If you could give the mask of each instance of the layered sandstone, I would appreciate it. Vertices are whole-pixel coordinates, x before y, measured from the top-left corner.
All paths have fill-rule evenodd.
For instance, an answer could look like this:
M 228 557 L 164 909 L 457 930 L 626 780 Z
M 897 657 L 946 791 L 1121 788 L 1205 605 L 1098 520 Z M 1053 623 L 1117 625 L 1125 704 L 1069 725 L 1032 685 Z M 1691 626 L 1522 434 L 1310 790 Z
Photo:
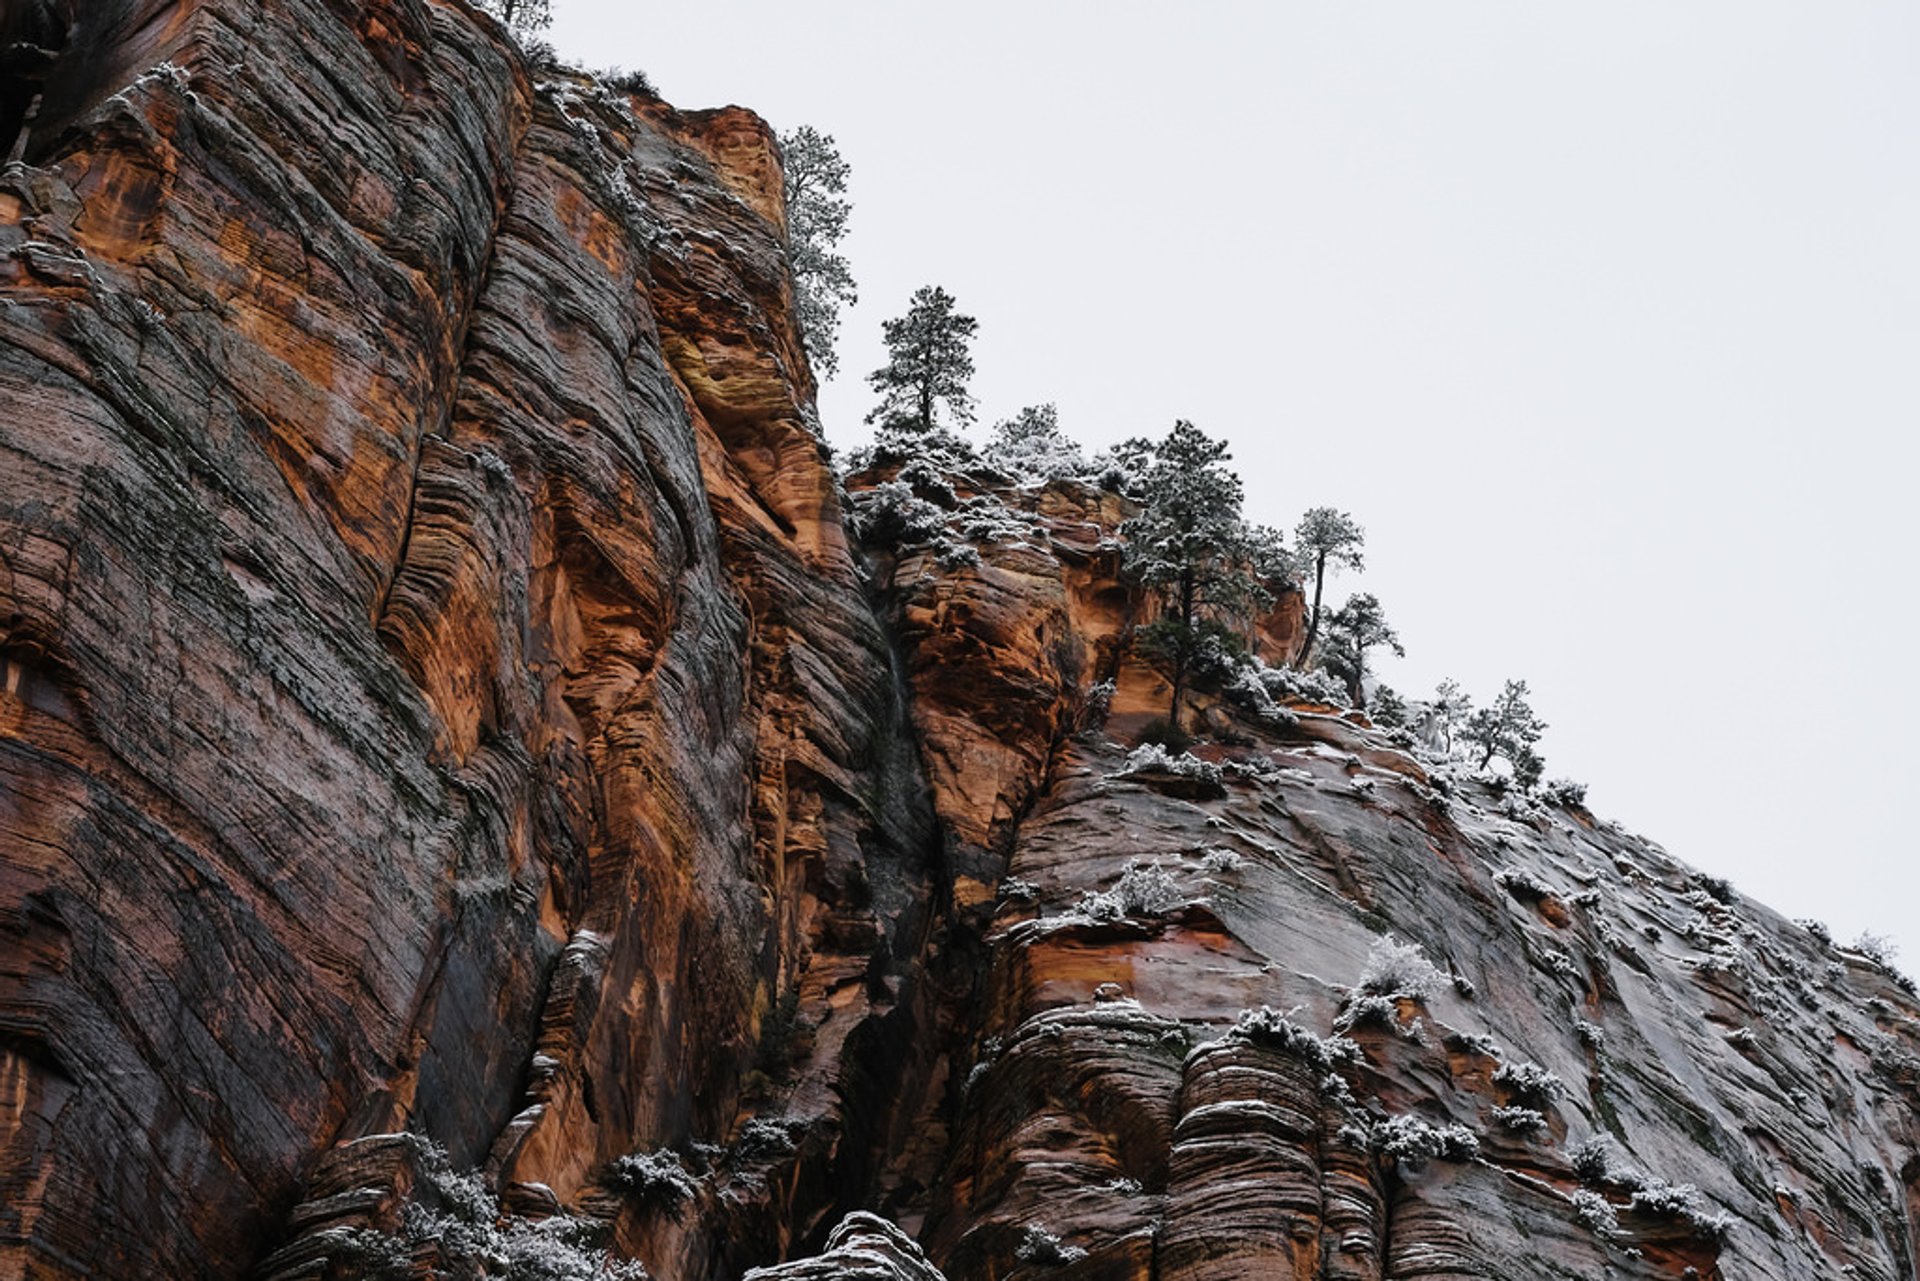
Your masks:
M 1887 971 L 1743 900 L 1585 810 L 1506 796 L 1351 716 L 1199 698 L 1209 769 L 1127 760 L 1166 686 L 1128 643 L 1148 608 L 1118 572 L 1125 499 L 1081 483 L 949 475 L 959 543 L 849 546 L 790 309 L 777 148 L 748 112 L 686 113 L 535 62 L 458 1 L 36 0 L 0 15 L 0 130 L 21 154 L 0 182 L 0 1076 L 0 1276 L 367 1275 L 367 1241 L 403 1238 L 468 1169 L 505 1225 L 581 1224 L 661 1277 L 990 1277 L 1913 1276 L 1920 1197 L 1916 1003 Z M 1449 981 L 1358 991 L 1385 934 L 1419 945 Z M 1272 662 L 1299 644 L 1298 596 L 1285 596 L 1253 638 Z M 413 1271 L 464 1267 L 453 1244 L 408 1239 Z

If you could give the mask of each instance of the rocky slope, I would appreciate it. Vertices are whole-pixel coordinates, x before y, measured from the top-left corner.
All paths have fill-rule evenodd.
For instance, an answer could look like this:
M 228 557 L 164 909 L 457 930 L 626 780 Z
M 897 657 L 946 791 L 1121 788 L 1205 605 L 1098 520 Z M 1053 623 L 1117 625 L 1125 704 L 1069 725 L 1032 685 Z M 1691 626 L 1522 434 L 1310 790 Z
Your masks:
M 1337 710 L 1210 703 L 1208 766 L 1127 756 L 1161 689 L 1125 642 L 1143 606 L 1116 576 L 1117 499 L 1080 486 L 949 476 L 996 514 L 953 523 L 974 554 L 848 542 L 791 316 L 776 148 L 747 112 L 685 113 L 522 58 L 491 22 L 453 0 L 36 0 L 0 15 L 0 130 L 17 156 L 0 186 L 0 1077 L 0 1276 L 470 1275 L 488 1251 L 522 1269 L 607 1248 L 664 1276 L 1079 1277 L 1913 1277 L 1920 1206 L 1920 1012 L 1892 975 L 1714 884 L 1583 810 L 1501 796 Z M 1277 662 L 1299 634 L 1286 601 L 1261 642 Z

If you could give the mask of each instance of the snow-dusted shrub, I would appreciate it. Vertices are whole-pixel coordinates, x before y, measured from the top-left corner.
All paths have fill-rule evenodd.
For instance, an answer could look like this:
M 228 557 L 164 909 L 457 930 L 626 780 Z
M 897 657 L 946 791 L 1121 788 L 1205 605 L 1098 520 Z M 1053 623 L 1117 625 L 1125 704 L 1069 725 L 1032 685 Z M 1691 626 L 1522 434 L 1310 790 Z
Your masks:
M 849 475 L 873 468 L 896 467 L 915 473 L 909 480 L 944 476 L 967 471 L 979 465 L 980 455 L 966 438 L 944 427 L 936 427 L 930 431 L 904 430 L 884 426 L 877 430 L 872 444 L 852 451 L 847 455 L 846 470 Z
M 1670 1184 L 1661 1179 L 1649 1178 L 1632 1193 L 1628 1207 L 1630 1211 L 1681 1218 L 1698 1233 L 1715 1240 L 1723 1240 L 1733 1223 L 1727 1215 L 1713 1213 L 1699 1190 L 1693 1184 Z
M 1573 1192 L 1571 1199 L 1576 1219 L 1600 1238 L 1611 1238 L 1617 1235 L 1619 1230 L 1617 1210 L 1603 1194 L 1591 1190 L 1584 1189 Z
M 1242 868 L 1244 861 L 1243 856 L 1236 851 L 1222 847 L 1210 847 L 1203 852 L 1200 861 L 1200 868 L 1208 874 L 1215 875 L 1237 872 Z
M 1605 1135 L 1595 1135 L 1575 1145 L 1568 1153 L 1569 1159 L 1576 1176 L 1584 1183 L 1597 1186 L 1610 1180 L 1613 1174 L 1612 1143 Z
M 1138 1180 L 1126 1177 L 1116 1177 L 1103 1186 L 1103 1190 L 1126 1196 L 1137 1195 L 1144 1191 L 1144 1185 Z
M 1824 946 L 1831 946 L 1833 940 L 1830 929 L 1824 922 L 1810 918 L 1802 918 L 1795 922 L 1805 930 Z
M 997 498 L 987 495 L 970 498 L 961 503 L 956 514 L 960 533 L 974 543 L 1015 542 L 1025 539 L 1033 530 L 1031 523 L 1007 507 Z
M 1548 780 L 1538 790 L 1538 797 L 1544 803 L 1565 808 L 1579 808 L 1584 807 L 1588 785 L 1567 779 Z
M 1268 671 L 1256 656 L 1240 655 L 1225 669 L 1231 673 L 1222 682 L 1221 693 L 1225 701 L 1257 720 L 1273 727 L 1286 728 L 1298 725 L 1300 719 L 1293 711 L 1277 703 L 1265 675 Z
M 1056 1266 L 1075 1262 L 1085 1257 L 1087 1252 L 1083 1248 L 1066 1245 L 1059 1236 L 1047 1230 L 1043 1224 L 1029 1224 L 1015 1250 L 1015 1257 L 1022 1262 Z
M 1547 1128 L 1546 1116 L 1536 1109 L 1524 1107 L 1496 1107 L 1492 1110 L 1491 1118 L 1495 1125 L 1509 1132 L 1523 1135 L 1536 1133 Z
M 1406 996 L 1418 999 L 1426 999 L 1446 981 L 1445 976 L 1425 957 L 1423 949 L 1416 943 L 1402 943 L 1390 933 L 1377 939 L 1371 947 L 1357 986 L 1361 993 L 1386 997 Z
M 1495 873 L 1493 879 L 1513 897 L 1526 902 L 1538 902 L 1552 895 L 1551 887 L 1527 870 L 1514 868 L 1503 868 Z
M 1508 1090 L 1516 1099 L 1544 1106 L 1551 1104 L 1567 1092 L 1566 1086 L 1556 1075 L 1535 1063 L 1502 1063 L 1491 1076 L 1492 1083 Z
M 457 1275 L 496 1275 L 512 1281 L 575 1281 L 579 1278 L 602 1278 L 611 1281 L 648 1281 L 640 1263 L 615 1259 L 601 1245 L 609 1224 L 565 1214 L 536 1220 L 503 1214 L 481 1174 L 454 1172 L 443 1149 L 422 1139 L 418 1143 L 424 1198 L 408 1202 L 402 1213 L 398 1236 L 362 1228 L 343 1235 L 342 1243 L 364 1278 L 410 1278 L 413 1247 L 433 1242 Z
M 1185 752 L 1174 755 L 1157 743 L 1143 743 L 1132 751 L 1115 777 L 1146 773 L 1166 773 L 1211 783 L 1220 783 L 1224 777 L 1220 765 L 1197 758 Z
M 1265 1005 L 1256 1010 L 1243 1010 L 1228 1036 L 1284 1052 L 1302 1058 L 1325 1072 L 1332 1072 L 1361 1060 L 1361 1050 L 1355 1042 L 1340 1036 L 1322 1038 Z
M 1596 1052 L 1604 1050 L 1605 1038 L 1604 1029 L 1599 1025 L 1584 1019 L 1576 1018 L 1574 1028 L 1576 1038 L 1583 1046 Z
M 947 513 L 939 507 L 917 496 L 911 484 L 901 480 L 892 480 L 849 495 L 847 524 L 856 537 L 865 544 L 896 547 L 920 544 L 939 538 L 946 529 Z
M 1399 1010 L 1394 1000 L 1388 996 L 1372 994 L 1356 994 L 1350 998 L 1335 1024 L 1337 1030 L 1346 1031 L 1369 1026 L 1387 1028 L 1398 1028 Z
M 1002 880 L 999 887 L 999 897 L 1006 900 L 1029 901 L 1038 897 L 1039 891 L 1037 886 L 1031 882 L 1019 878 L 1007 877 Z
M 792 1123 L 781 1120 L 755 1117 L 746 1122 L 733 1146 L 733 1153 L 738 1157 L 749 1161 L 786 1155 L 795 1151 L 796 1147 L 792 1132 Z
M 1292 700 L 1316 704 L 1344 707 L 1349 703 L 1348 691 L 1343 683 L 1321 670 L 1299 671 L 1284 667 L 1275 668 L 1262 665 L 1256 669 L 1256 676 L 1271 699 Z
M 623 1156 L 610 1163 L 605 1178 L 607 1185 L 632 1197 L 644 1204 L 672 1206 L 692 1199 L 698 1192 L 698 1183 L 685 1169 L 678 1154 L 669 1149 L 650 1153 L 636 1153 Z
M 1437 1159 L 1455 1163 L 1467 1163 L 1478 1157 L 1480 1148 L 1478 1137 L 1467 1127 L 1455 1124 L 1437 1126 L 1410 1115 L 1394 1116 L 1375 1126 L 1372 1132 L 1373 1148 L 1383 1156 L 1400 1161 L 1417 1161 Z
M 1144 863 L 1136 859 L 1128 862 L 1116 884 L 1106 891 L 1084 891 L 1077 911 L 1092 922 L 1108 922 L 1130 917 L 1155 917 L 1184 904 L 1189 898 L 1159 862 Z
M 1715 901 L 1722 905 L 1733 905 L 1738 898 L 1730 881 L 1726 878 L 1708 875 L 1703 873 L 1695 873 L 1692 879 L 1696 885 Z
M 1110 711 L 1112 700 L 1116 692 L 1116 681 L 1109 679 L 1090 686 L 1086 693 L 1083 708 L 1083 720 L 1089 724 L 1098 724 L 1104 722 Z

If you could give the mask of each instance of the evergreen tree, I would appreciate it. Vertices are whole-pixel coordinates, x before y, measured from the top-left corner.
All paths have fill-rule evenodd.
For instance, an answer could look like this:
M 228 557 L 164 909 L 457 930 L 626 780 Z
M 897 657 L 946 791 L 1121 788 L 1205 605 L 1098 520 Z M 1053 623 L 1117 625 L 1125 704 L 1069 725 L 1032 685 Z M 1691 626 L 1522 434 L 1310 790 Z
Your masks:
M 1142 512 L 1124 525 L 1126 571 L 1138 582 L 1161 595 L 1163 614 L 1141 632 L 1142 645 L 1167 666 L 1171 687 L 1168 722 L 1179 731 L 1181 700 L 1193 679 L 1225 676 L 1245 645 L 1231 623 L 1237 617 L 1272 600 L 1270 590 L 1260 571 L 1272 568 L 1277 537 L 1270 531 L 1250 529 L 1240 516 L 1244 486 L 1228 466 L 1227 443 L 1212 439 L 1183 419 L 1154 448 L 1137 486 Z
M 1298 523 L 1295 533 L 1295 550 L 1298 572 L 1304 577 L 1311 576 L 1313 586 L 1307 635 L 1296 666 L 1303 668 L 1313 665 L 1322 625 L 1322 604 L 1325 579 L 1329 569 L 1349 568 L 1357 572 L 1363 569 L 1364 531 L 1350 516 L 1329 507 L 1310 509 Z
M 889 353 L 888 363 L 868 376 L 868 382 L 883 398 L 865 419 L 897 431 L 926 432 L 936 428 L 936 410 L 943 403 L 958 425 L 973 422 L 973 399 L 966 390 L 974 368 L 968 348 L 978 328 L 977 320 L 954 311 L 955 299 L 942 288 L 930 285 L 915 291 L 906 316 L 884 322 L 883 334 Z
M 1396 655 L 1404 656 L 1404 650 L 1395 632 L 1388 624 L 1377 598 L 1372 593 L 1361 593 L 1353 596 L 1341 607 L 1328 616 L 1321 666 L 1346 684 L 1352 706 L 1365 709 L 1364 682 L 1370 671 L 1368 656 L 1370 651 L 1381 646 L 1390 647 Z
M 1078 445 L 1060 430 L 1056 405 L 1049 403 L 1023 408 L 1019 414 L 994 426 L 983 454 L 989 464 L 1022 480 L 1043 481 L 1086 473 L 1087 464 Z
M 551 23 L 550 0 L 480 0 L 480 7 L 497 17 L 518 36 L 528 36 L 546 29 Z
M 1438 685 L 1429 707 L 1433 717 L 1433 727 L 1439 738 L 1439 748 L 1446 756 L 1451 756 L 1454 750 L 1456 737 L 1472 713 L 1472 701 L 1459 684 L 1451 679 L 1444 679 Z
M 846 231 L 852 205 L 845 197 L 850 168 L 838 152 L 834 139 L 806 125 L 779 137 L 783 163 L 789 258 L 793 275 L 795 315 L 811 362 L 824 377 L 832 377 L 838 369 L 836 342 L 841 306 L 857 303 L 857 290 L 846 258 L 835 250 Z
M 1512 768 L 1515 781 L 1524 787 L 1530 787 L 1539 779 L 1545 763 L 1532 748 L 1548 727 L 1534 712 L 1527 701 L 1528 689 L 1526 682 L 1509 680 L 1493 704 L 1472 713 L 1459 736 L 1480 753 L 1476 768 L 1485 769 L 1496 755 L 1504 758 Z

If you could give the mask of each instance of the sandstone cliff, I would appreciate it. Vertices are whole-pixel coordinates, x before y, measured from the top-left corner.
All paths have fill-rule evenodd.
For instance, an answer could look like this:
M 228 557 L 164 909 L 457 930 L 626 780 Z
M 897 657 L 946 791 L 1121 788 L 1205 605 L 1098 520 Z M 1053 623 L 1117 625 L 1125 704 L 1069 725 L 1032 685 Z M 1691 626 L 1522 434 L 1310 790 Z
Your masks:
M 790 309 L 776 148 L 747 112 L 686 113 L 526 59 L 458 0 L 35 0 L 1 14 L 0 132 L 25 141 L 0 190 L 0 1080 L 0 1276 L 303 1277 L 461 1271 L 460 1231 L 587 1230 L 660 1276 L 1003 1277 L 1913 1277 L 1920 1206 L 1920 1012 L 1893 976 L 1711 883 L 1583 809 L 1530 803 L 1427 765 L 1398 740 L 1324 709 L 1213 705 L 1204 766 L 1127 755 L 1159 684 L 1125 644 L 1140 608 L 1113 563 L 1120 500 L 1082 487 L 949 477 L 999 514 L 954 528 L 975 554 L 849 543 Z M 1298 634 L 1284 609 L 1263 633 L 1276 655 Z

